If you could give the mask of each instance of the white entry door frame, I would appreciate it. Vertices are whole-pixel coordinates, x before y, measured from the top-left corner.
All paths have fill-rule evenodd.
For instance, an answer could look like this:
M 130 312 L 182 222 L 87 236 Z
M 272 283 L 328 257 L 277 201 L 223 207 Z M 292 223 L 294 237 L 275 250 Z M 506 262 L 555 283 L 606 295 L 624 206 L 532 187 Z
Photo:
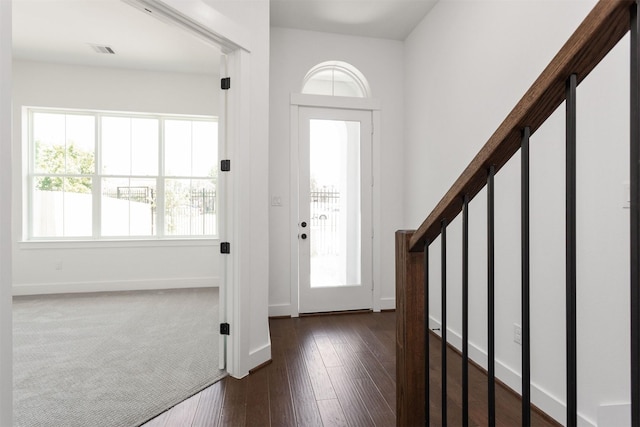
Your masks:
M 290 112 L 290 179 L 290 217 L 292 222 L 298 221 L 300 205 L 300 183 L 299 179 L 301 166 L 300 155 L 300 119 L 311 108 L 319 108 L 325 110 L 355 110 L 368 113 L 371 118 L 371 149 L 372 200 L 366 201 L 371 207 L 371 224 L 366 226 L 371 228 L 371 233 L 367 232 L 367 238 L 372 238 L 372 251 L 367 254 L 373 266 L 365 274 L 371 278 L 372 290 L 371 294 L 372 302 L 371 306 L 375 312 L 380 310 L 380 287 L 376 280 L 380 275 L 380 264 L 372 261 L 380 257 L 380 241 L 373 231 L 380 228 L 380 216 L 379 191 L 375 184 L 375 177 L 380 173 L 380 140 L 378 131 L 380 124 L 380 104 L 378 100 L 369 98 L 357 98 L 299 94 L 292 94 Z M 290 236 L 291 258 L 290 280 L 291 316 L 296 318 L 301 312 L 317 311 L 301 305 L 301 294 L 299 285 L 300 275 L 309 273 L 300 267 L 299 261 L 305 246 L 300 244 L 300 230 L 292 223 Z M 346 306 L 336 306 L 336 310 L 351 309 Z

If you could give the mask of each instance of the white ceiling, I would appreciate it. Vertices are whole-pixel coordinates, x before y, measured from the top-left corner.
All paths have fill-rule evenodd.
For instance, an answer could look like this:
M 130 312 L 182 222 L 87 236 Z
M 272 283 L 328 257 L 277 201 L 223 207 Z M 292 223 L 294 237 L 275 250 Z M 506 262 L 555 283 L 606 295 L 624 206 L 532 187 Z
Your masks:
M 371 37 L 403 41 L 438 1 L 436 0 L 271 0 L 271 26 Z
M 13 0 L 13 46 L 14 58 L 18 59 L 93 66 L 198 73 L 218 72 L 220 53 L 218 49 L 178 28 L 152 17 L 120 0 Z M 431 9 L 438 0 L 271 0 L 271 26 L 399 40 L 403 40 Z M 91 44 L 109 46 L 115 51 L 114 55 L 96 53 Z
M 13 56 L 18 59 L 107 67 L 197 73 L 218 73 L 220 53 L 218 49 L 189 34 L 184 30 L 161 21 L 119 0 L 13 0 Z M 109 46 L 115 51 L 114 55 L 96 53 L 90 44 Z

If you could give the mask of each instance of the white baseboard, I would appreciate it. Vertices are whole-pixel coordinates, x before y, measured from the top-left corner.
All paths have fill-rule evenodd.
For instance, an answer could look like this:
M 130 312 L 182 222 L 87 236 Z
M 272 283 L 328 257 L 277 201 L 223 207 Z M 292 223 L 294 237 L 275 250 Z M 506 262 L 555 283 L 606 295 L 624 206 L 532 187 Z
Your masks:
M 556 397 L 540 386 L 532 382 L 531 385 L 531 399 L 537 407 L 562 424 L 566 423 L 566 404 Z M 521 374 L 497 358 L 495 361 L 495 374 L 498 379 L 515 391 L 519 392 L 521 385 Z M 486 351 L 469 341 L 469 358 L 479 365 L 486 369 L 487 365 L 488 356 Z M 462 347 L 462 338 L 460 334 L 448 328 L 447 331 L 447 340 L 449 344 L 461 351 Z M 578 413 L 578 421 L 579 425 L 584 426 L 597 427 L 595 422 Z M 440 321 L 430 316 L 429 326 L 432 328 L 441 328 Z M 436 334 L 440 335 L 439 331 L 435 331 Z
M 269 317 L 281 317 L 290 316 L 291 314 L 291 304 L 287 303 L 283 304 L 275 304 L 269 305 L 269 309 L 268 312 Z
M 219 287 L 219 277 L 198 277 L 193 278 L 152 279 L 138 280 L 108 281 L 61 283 L 29 284 L 13 284 L 13 296 L 54 294 L 69 293 L 78 293 L 101 292 L 167 289 L 196 288 L 205 287 Z
M 598 408 L 597 417 L 597 425 L 602 426 L 613 426 L 624 427 L 631 426 L 631 403 L 622 403 L 620 404 L 612 404 L 602 405 Z
M 380 309 L 383 310 L 395 310 L 396 306 L 396 301 L 395 297 L 391 297 L 393 298 L 381 298 L 380 301 Z
M 249 355 L 249 366 L 250 366 L 249 370 L 253 369 L 263 364 L 271 359 L 271 347 L 270 336 L 269 338 L 269 342 L 261 347 L 257 349 L 251 351 Z

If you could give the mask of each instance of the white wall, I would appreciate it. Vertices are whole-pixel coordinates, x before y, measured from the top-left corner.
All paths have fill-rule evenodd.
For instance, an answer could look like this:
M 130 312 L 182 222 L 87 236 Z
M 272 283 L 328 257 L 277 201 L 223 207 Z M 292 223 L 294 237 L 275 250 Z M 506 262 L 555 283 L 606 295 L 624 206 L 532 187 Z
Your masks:
M 373 98 L 380 100 L 381 129 L 375 129 L 381 136 L 380 147 L 374 147 L 375 204 L 374 221 L 378 221 L 379 227 L 375 232 L 374 246 L 380 249 L 374 253 L 373 263 L 378 274 L 374 278 L 375 286 L 380 290 L 374 305 L 383 309 L 395 308 L 394 231 L 401 226 L 402 218 L 403 192 L 398 190 L 402 187 L 403 131 L 402 123 L 403 111 L 402 91 L 403 71 L 403 42 L 279 28 L 271 28 L 270 121 L 270 196 L 281 198 L 282 206 L 272 206 L 270 212 L 270 286 L 269 293 L 270 315 L 288 315 L 297 310 L 297 305 L 290 297 L 291 286 L 298 286 L 290 281 L 291 251 L 290 245 L 292 225 L 299 220 L 290 216 L 290 95 L 301 91 L 303 78 L 312 67 L 324 61 L 338 60 L 350 63 L 362 72 L 371 86 Z
M 23 241 L 22 219 L 23 209 L 22 185 L 26 171 L 21 169 L 22 159 L 22 106 L 28 106 L 203 115 L 218 115 L 218 75 L 198 75 L 87 67 L 19 61 L 13 63 L 13 165 L 13 278 L 14 294 L 25 294 L 210 286 L 218 286 L 219 249 L 217 241 L 143 242 L 84 242 L 59 244 L 51 242 L 36 243 Z M 55 269 L 62 262 L 62 270 Z
M 11 171 L 12 167 L 11 154 L 11 98 L 12 68 L 11 64 L 12 38 L 11 25 L 12 21 L 11 2 L 3 1 L 0 4 L 0 425 L 7 426 L 12 425 L 12 407 L 13 403 L 12 394 L 12 299 L 11 272 L 12 265 L 11 236 Z
M 439 2 L 405 42 L 405 106 L 406 144 L 404 157 L 406 193 L 420 196 L 405 199 L 405 225 L 416 229 L 594 5 L 594 0 L 558 2 L 528 1 Z M 599 405 L 629 402 L 628 210 L 623 209 L 624 199 L 623 181 L 628 181 L 628 67 L 628 39 L 624 40 L 578 89 L 578 406 L 581 425 L 595 425 Z M 561 422 L 565 421 L 564 207 L 564 106 L 531 138 L 532 396 L 533 402 Z M 513 340 L 513 324 L 520 324 L 520 159 L 519 154 L 496 175 L 496 374 L 515 390 L 520 390 L 520 348 Z M 486 365 L 486 191 L 482 191 L 470 205 L 470 354 L 473 359 Z M 459 346 L 461 331 L 461 225 L 459 217 L 448 229 L 448 322 L 453 343 Z M 432 327 L 440 323 L 440 240 L 435 241 L 431 250 L 431 301 Z

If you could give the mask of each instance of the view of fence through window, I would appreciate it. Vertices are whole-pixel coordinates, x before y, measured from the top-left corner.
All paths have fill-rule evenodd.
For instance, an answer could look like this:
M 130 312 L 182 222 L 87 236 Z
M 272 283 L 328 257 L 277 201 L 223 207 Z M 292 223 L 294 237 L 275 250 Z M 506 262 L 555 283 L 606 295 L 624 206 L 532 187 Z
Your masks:
M 325 287 L 350 286 L 360 283 L 361 271 L 360 255 L 361 247 L 360 229 L 361 219 L 360 160 L 360 122 L 351 121 L 311 119 L 309 125 L 309 173 L 310 233 L 309 237 L 310 261 L 310 288 Z
M 170 117 L 127 114 L 111 114 L 82 111 L 32 111 L 29 115 L 31 130 L 29 142 L 31 152 L 30 237 L 80 237 L 107 238 L 141 236 L 217 236 L 217 121 L 212 118 Z M 94 209 L 98 199 L 99 213 Z
M 165 234 L 174 235 L 209 235 L 216 234 L 216 192 L 214 188 L 196 188 L 188 187 L 179 192 L 173 192 L 171 197 L 174 202 L 165 205 Z M 103 203 L 111 206 L 106 211 L 122 210 L 114 207 L 123 202 L 127 205 L 126 209 L 137 210 L 136 235 L 155 235 L 157 224 L 156 216 L 157 205 L 156 201 L 157 191 L 151 186 L 135 187 L 115 187 L 111 187 L 102 191 Z M 117 235 L 122 233 L 106 230 L 103 226 L 103 234 L 108 235 L 112 234 Z
M 312 241 L 312 246 L 311 250 L 313 255 L 323 254 L 330 255 L 338 255 L 338 247 L 335 243 L 334 233 L 336 232 L 338 224 L 338 216 L 340 209 L 340 194 L 338 190 L 332 187 L 328 188 L 324 188 L 316 191 L 311 191 L 310 198 L 311 227 L 316 229 L 315 237 Z

